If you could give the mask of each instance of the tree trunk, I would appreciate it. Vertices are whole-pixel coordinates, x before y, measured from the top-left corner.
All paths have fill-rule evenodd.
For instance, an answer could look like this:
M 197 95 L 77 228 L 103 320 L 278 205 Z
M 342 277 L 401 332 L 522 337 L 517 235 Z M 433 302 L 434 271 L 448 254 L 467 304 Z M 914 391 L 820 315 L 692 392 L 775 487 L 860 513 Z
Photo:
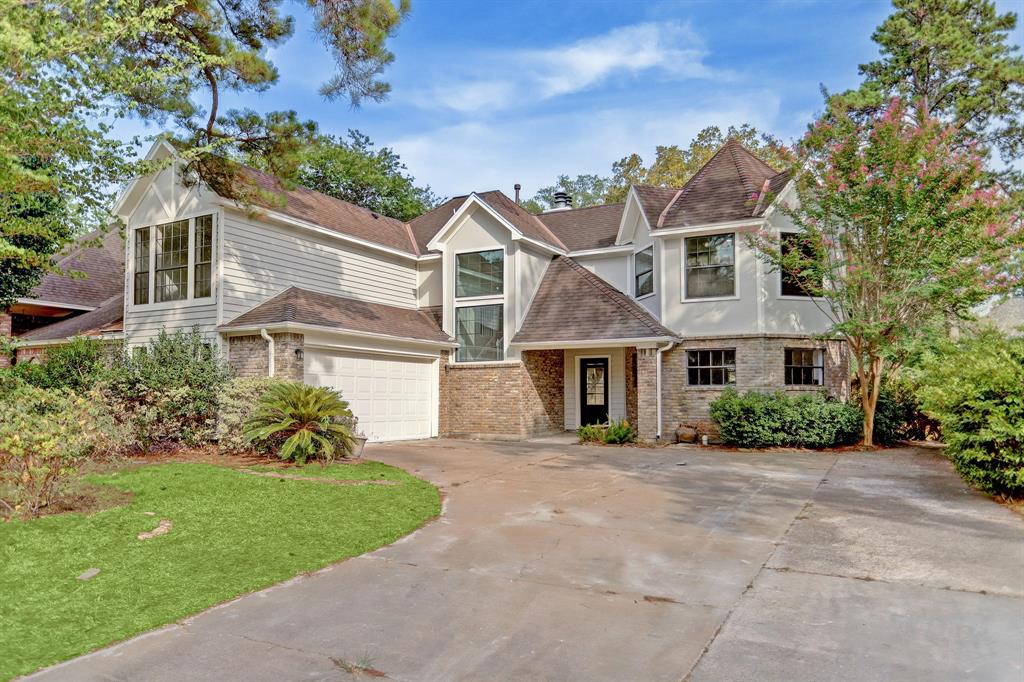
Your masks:
M 864 420 L 863 445 L 867 447 L 873 446 L 873 429 L 882 375 L 882 357 L 872 356 L 869 363 L 869 368 L 860 379 L 861 383 L 862 407 L 864 414 Z

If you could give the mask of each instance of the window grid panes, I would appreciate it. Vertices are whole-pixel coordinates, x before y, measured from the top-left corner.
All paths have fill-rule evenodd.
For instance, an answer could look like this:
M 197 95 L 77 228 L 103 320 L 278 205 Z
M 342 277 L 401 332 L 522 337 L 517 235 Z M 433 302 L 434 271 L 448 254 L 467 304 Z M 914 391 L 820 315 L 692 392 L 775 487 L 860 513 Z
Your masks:
M 635 297 L 639 297 L 653 293 L 654 288 L 653 283 L 653 247 L 649 247 L 634 254 Z
M 150 242 L 150 227 L 136 229 L 134 247 L 135 265 L 133 287 L 133 301 L 136 305 L 149 303 Z
M 811 385 L 818 386 L 823 385 L 824 367 L 824 353 L 817 349 L 785 349 L 785 384 L 790 385 Z
M 687 355 L 688 371 L 688 384 L 693 385 L 734 385 L 736 381 L 735 376 L 736 372 L 735 349 L 690 350 Z
M 605 367 L 586 367 L 586 404 L 592 406 L 600 406 L 605 404 Z
M 503 272 L 504 250 L 494 250 L 471 253 L 456 254 L 456 298 L 481 296 L 498 295 L 503 294 Z
M 781 294 L 788 296 L 810 296 L 801 283 L 802 278 L 813 287 L 821 288 L 821 280 L 810 281 L 785 271 L 780 271 L 781 281 Z M 814 255 L 810 246 L 799 233 L 780 233 L 780 249 L 783 257 L 791 253 L 794 247 L 800 248 L 808 258 Z
M 184 300 L 187 296 L 188 232 L 189 221 L 185 220 L 156 226 L 156 253 L 154 299 L 157 303 L 168 301 Z
M 734 233 L 686 238 L 686 298 L 722 297 L 735 295 L 735 272 Z
M 195 218 L 194 237 L 194 247 L 195 251 L 194 266 L 194 298 L 202 298 L 211 296 L 212 283 L 213 215 L 208 215 Z
M 499 361 L 503 359 L 504 342 L 503 321 L 503 304 L 492 305 L 456 307 L 456 339 L 459 345 L 456 355 L 457 362 L 466 362 Z

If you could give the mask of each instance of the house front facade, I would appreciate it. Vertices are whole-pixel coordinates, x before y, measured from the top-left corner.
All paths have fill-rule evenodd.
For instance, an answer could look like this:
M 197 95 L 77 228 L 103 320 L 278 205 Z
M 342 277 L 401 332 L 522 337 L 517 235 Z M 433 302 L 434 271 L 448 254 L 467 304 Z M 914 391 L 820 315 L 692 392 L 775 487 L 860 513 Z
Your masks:
M 520 439 L 615 419 L 630 419 L 644 438 L 673 438 L 677 426 L 707 419 L 708 404 L 729 385 L 741 390 L 825 391 L 840 397 L 846 392 L 847 362 L 840 343 L 816 340 L 829 326 L 817 303 L 758 259 L 745 237 L 754 230 L 793 232 L 778 207 L 789 195 L 787 179 L 731 141 L 684 188 L 633 187 L 624 203 L 532 215 L 498 190 L 459 196 L 406 224 L 306 189 L 282 190 L 271 177 L 247 170 L 256 182 L 285 199 L 268 207 L 242 207 L 201 186 L 182 186 L 173 164 L 157 175 L 136 180 L 120 198 L 115 211 L 126 224 L 123 335 L 128 346 L 145 345 L 162 330 L 199 329 L 242 376 L 268 374 L 340 389 L 371 440 L 452 436 Z M 160 143 L 150 153 L 155 158 L 174 152 Z

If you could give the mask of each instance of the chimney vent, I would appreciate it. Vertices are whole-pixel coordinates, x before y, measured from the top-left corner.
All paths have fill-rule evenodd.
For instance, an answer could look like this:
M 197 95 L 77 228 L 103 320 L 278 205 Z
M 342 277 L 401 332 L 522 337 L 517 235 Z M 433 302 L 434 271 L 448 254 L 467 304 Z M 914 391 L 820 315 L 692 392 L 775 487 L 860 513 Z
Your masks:
M 515 202 L 517 205 L 521 203 L 520 197 L 521 187 L 521 183 L 515 183 L 514 187 L 515 197 Z
M 572 197 L 566 192 L 562 191 L 558 191 L 554 193 L 553 202 L 553 210 L 566 209 L 572 208 Z

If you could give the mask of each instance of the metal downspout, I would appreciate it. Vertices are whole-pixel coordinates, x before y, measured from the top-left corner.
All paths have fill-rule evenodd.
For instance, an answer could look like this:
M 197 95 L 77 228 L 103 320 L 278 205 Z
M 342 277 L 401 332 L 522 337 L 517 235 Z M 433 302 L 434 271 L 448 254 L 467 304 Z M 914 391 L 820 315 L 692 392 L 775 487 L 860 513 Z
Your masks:
M 260 336 L 268 343 L 268 376 L 272 377 L 275 376 L 275 346 L 273 338 L 268 334 L 266 328 L 260 328 Z
M 667 345 L 658 349 L 656 363 L 656 393 L 657 421 L 656 440 L 661 440 L 662 434 L 663 413 L 662 404 L 662 357 L 663 353 L 668 352 L 678 344 L 674 341 L 667 344 Z

